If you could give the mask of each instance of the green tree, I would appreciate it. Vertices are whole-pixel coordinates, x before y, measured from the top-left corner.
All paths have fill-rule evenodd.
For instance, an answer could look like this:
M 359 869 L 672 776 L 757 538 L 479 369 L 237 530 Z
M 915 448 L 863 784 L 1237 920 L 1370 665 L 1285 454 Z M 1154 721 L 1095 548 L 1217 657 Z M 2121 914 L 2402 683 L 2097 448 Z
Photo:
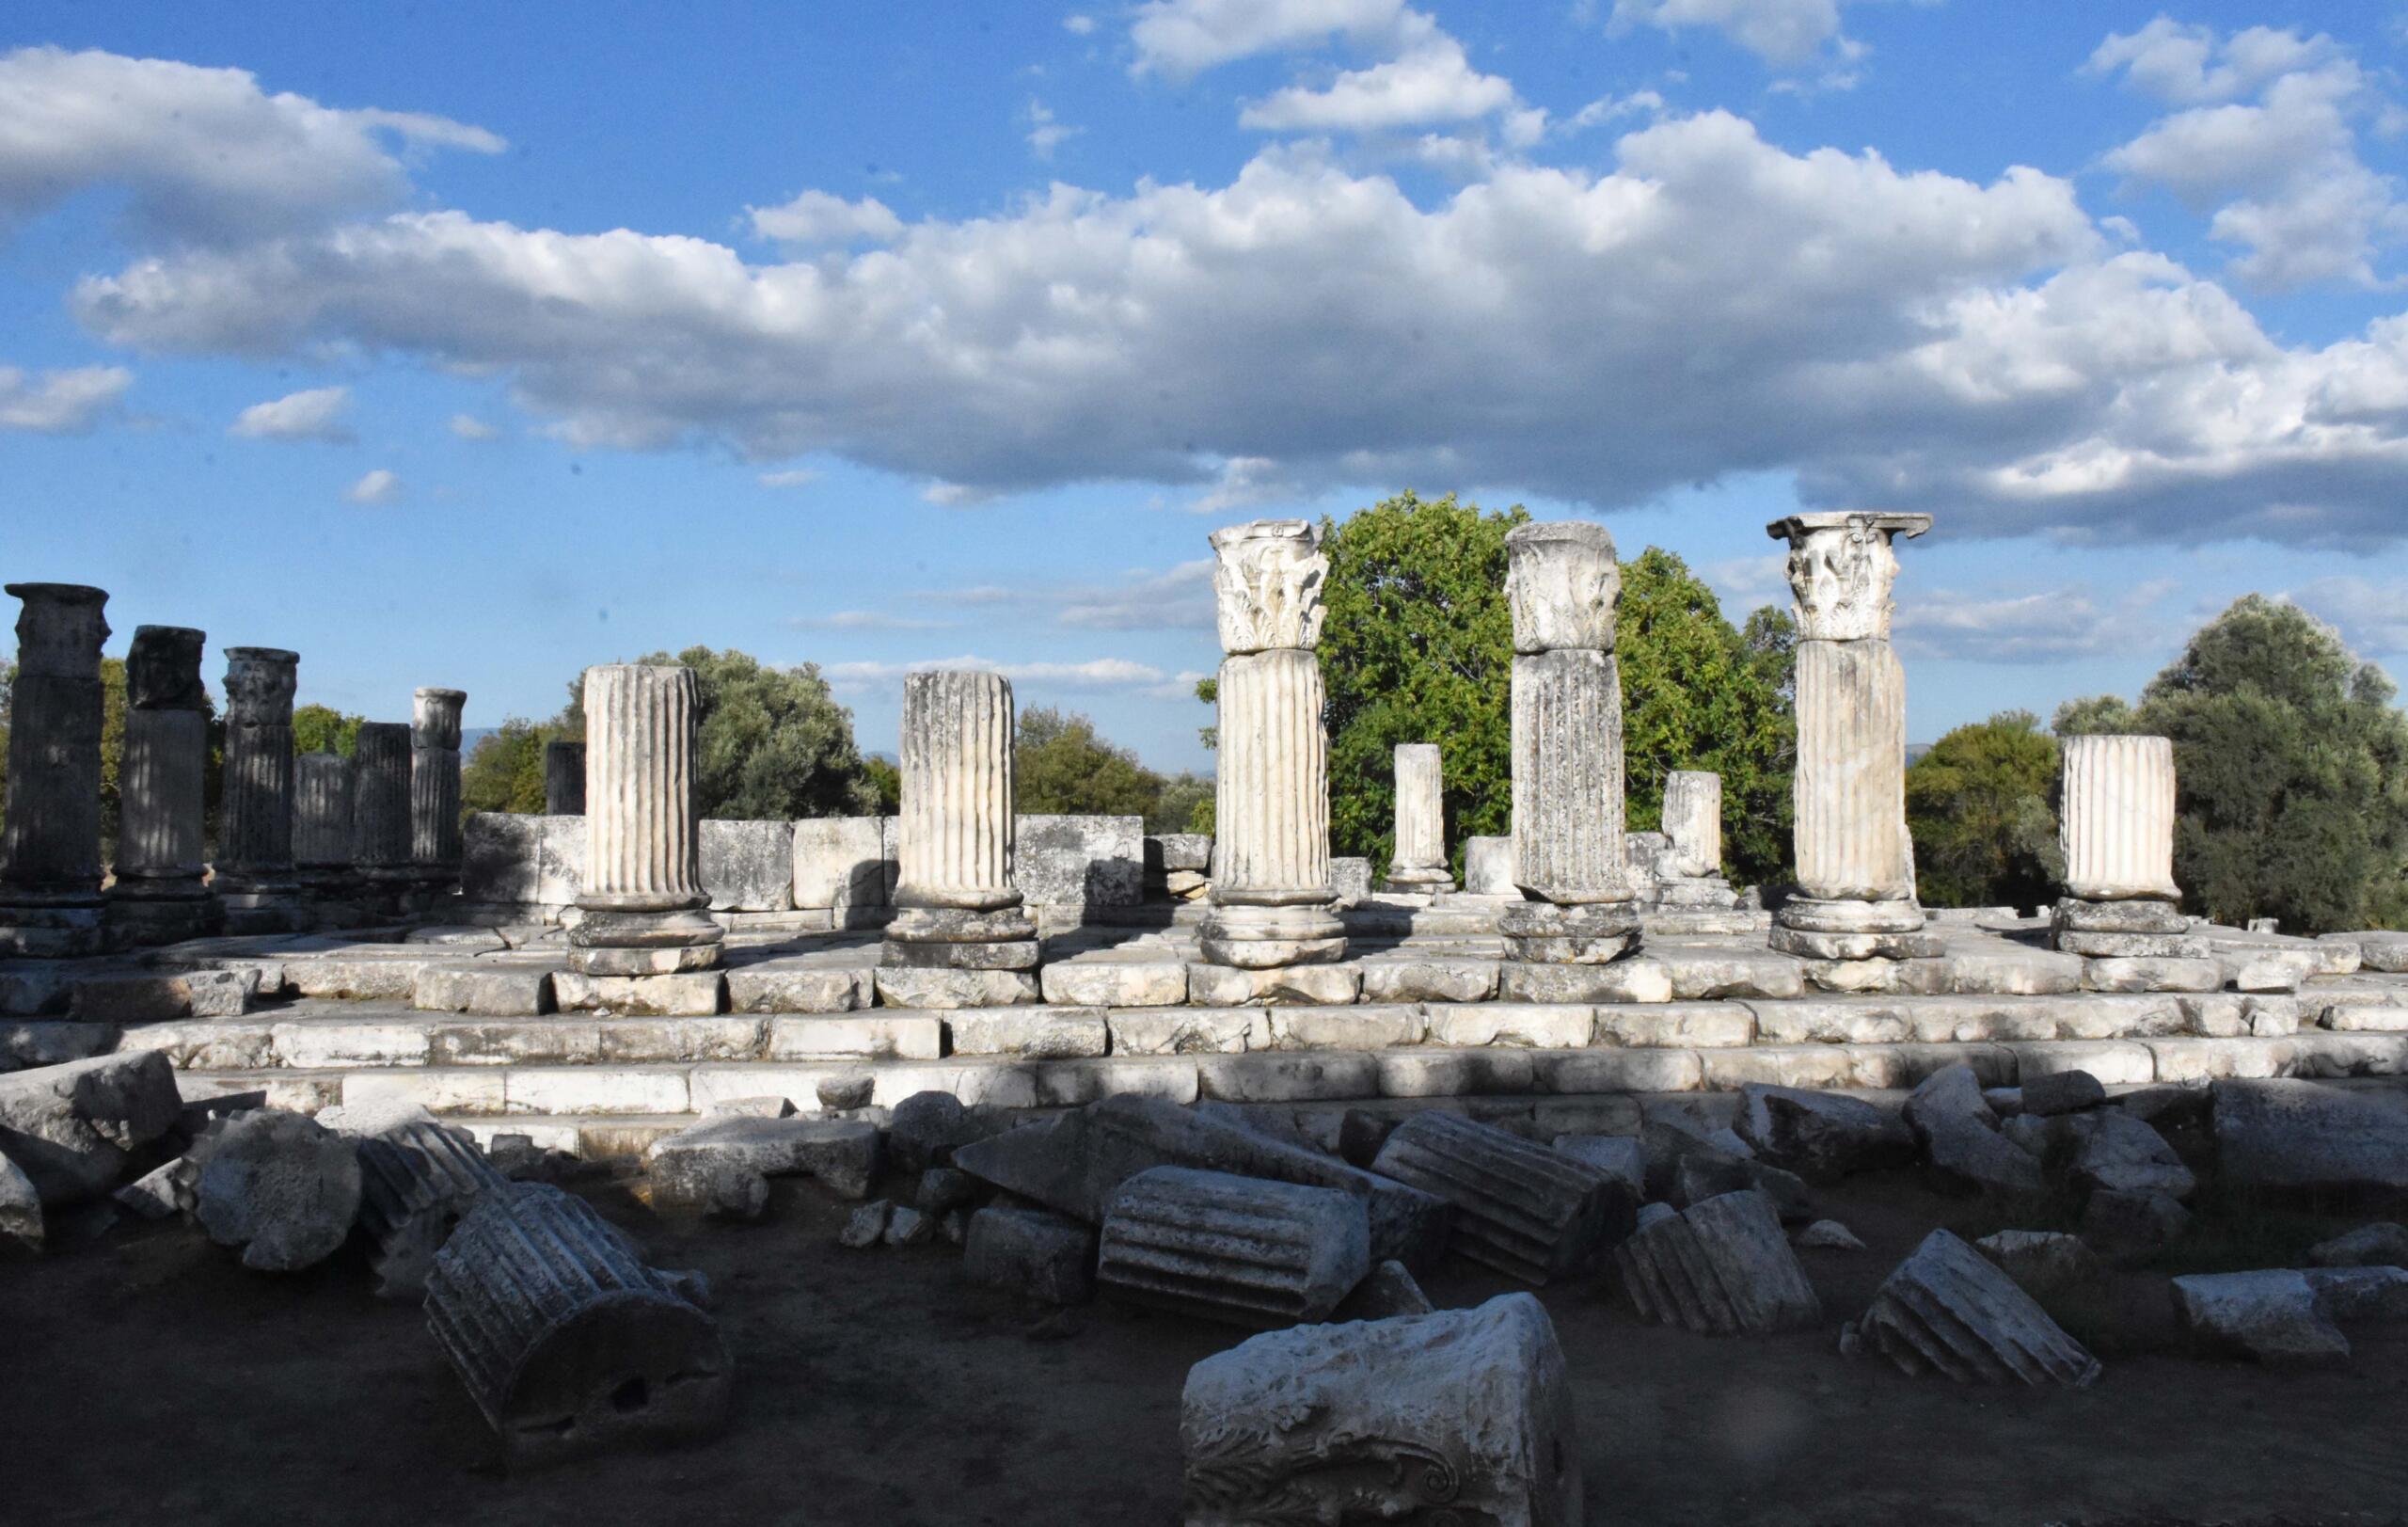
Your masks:
M 535 723 L 514 715 L 481 740 L 462 764 L 462 800 L 464 812 L 540 814 L 547 806 L 544 752 L 547 743 L 563 736 L 560 722 Z
M 879 815 L 889 816 L 898 814 L 900 807 L 900 775 L 898 763 L 879 755 L 865 755 L 864 759 L 865 773 L 877 798 L 876 809 Z
M 359 715 L 341 712 L 322 704 L 311 703 L 295 707 L 292 716 L 295 754 L 331 751 L 346 757 L 353 756 L 357 732 L 365 718 Z
M 1014 768 L 1018 810 L 1033 814 L 1150 815 L 1159 801 L 1164 782 L 1161 775 L 1144 766 L 1133 752 L 1101 740 L 1089 717 L 1054 708 L 1037 707 L 1021 710 L 1017 721 Z
M 2014 709 L 1947 732 L 1906 773 L 1907 811 L 1916 851 L 1918 891 L 1925 903 L 1939 906 L 2041 906 L 2051 899 L 2063 871 L 2052 799 L 2059 770 L 2059 748 L 2032 713 Z
M 1632 831 L 1657 828 L 1667 776 L 1675 770 L 1706 770 L 1722 776 L 1724 855 L 1743 883 L 1781 879 L 1789 855 L 1790 780 L 1795 751 L 1794 633 L 1785 613 L 1760 608 L 1743 633 L 1724 618 L 1716 594 L 1673 553 L 1651 547 L 1624 565 L 1615 632 L 1623 693 L 1627 814 Z
M 2052 717 L 2051 730 L 2059 740 L 2083 735 L 2127 735 L 2144 731 L 2139 715 L 2129 703 L 2117 696 L 2102 695 L 2074 699 L 2060 704 Z
M 855 740 L 850 710 L 836 702 L 816 663 L 771 667 L 742 652 L 694 645 L 673 656 L 661 651 L 634 660 L 642 664 L 679 664 L 695 670 L 698 688 L 696 792 L 700 815 L 728 819 L 774 819 L 873 814 L 879 809 L 879 795 Z M 582 676 L 571 684 L 572 702 L 557 721 L 566 736 L 583 737 Z
M 1511 622 L 1504 591 L 1506 533 L 1530 517 L 1520 506 L 1491 513 L 1448 497 L 1428 501 L 1408 491 L 1321 527 L 1330 571 L 1324 585 L 1325 618 L 1319 649 L 1327 694 L 1332 851 L 1370 858 L 1377 875 L 1393 857 L 1393 749 L 1401 742 L 1432 742 L 1441 748 L 1445 825 L 1459 870 L 1465 836 L 1500 834 L 1509 828 Z
M 1215 782 L 1212 777 L 1186 771 L 1166 779 L 1154 809 L 1148 814 L 1148 832 L 1158 833 L 1211 832 L 1210 821 L 1215 808 Z M 1200 814 L 1208 823 L 1200 829 L 1195 825 Z
M 2177 878 L 2190 905 L 2224 923 L 2274 915 L 2288 931 L 2309 932 L 2399 925 L 2408 918 L 2408 718 L 2393 706 L 2395 687 L 2376 665 L 2358 662 L 2336 631 L 2292 606 L 2251 594 L 2194 634 L 2184 652 L 2142 692 L 2137 730 L 2172 739 L 2178 777 Z

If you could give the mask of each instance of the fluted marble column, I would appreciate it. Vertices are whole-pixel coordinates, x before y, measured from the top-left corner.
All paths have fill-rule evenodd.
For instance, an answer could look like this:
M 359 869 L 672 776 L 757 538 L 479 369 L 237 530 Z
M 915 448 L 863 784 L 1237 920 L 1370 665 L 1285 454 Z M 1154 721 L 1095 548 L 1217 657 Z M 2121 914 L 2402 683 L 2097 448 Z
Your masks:
M 411 729 L 405 723 L 363 723 L 356 731 L 352 757 L 350 856 L 357 874 L 372 885 L 390 886 L 408 881 L 412 872 L 411 793 L 412 755 Z
M 1314 525 L 1306 520 L 1260 520 L 1215 532 L 1217 624 L 1225 655 L 1218 679 L 1219 762 L 1212 908 L 1199 930 L 1199 951 L 1207 962 L 1258 969 L 1339 960 L 1345 951 L 1344 928 L 1335 912 L 1328 841 L 1327 741 L 1323 716 L 1325 695 L 1316 653 L 1327 565 Z
M 1737 896 L 1721 873 L 1721 775 L 1711 771 L 1673 771 L 1667 777 L 1661 817 L 1667 845 L 1655 862 L 1651 897 L 1660 908 L 1730 908 L 1736 905 Z
M 1432 895 L 1453 891 L 1455 884 L 1449 867 L 1444 828 L 1442 758 L 1438 745 L 1428 743 L 1402 743 L 1394 749 L 1395 848 L 1387 881 L 1389 890 Z
M 136 628 L 127 658 L 127 703 L 119 773 L 119 829 L 110 898 L 111 943 L 121 946 L 168 943 L 207 933 L 216 923 L 217 909 L 206 883 L 205 814 L 209 699 L 199 673 L 206 633 L 194 628 L 145 626 Z
M 587 858 L 578 904 L 584 916 L 570 932 L 571 964 L 588 976 L 633 976 L 710 969 L 719 963 L 721 930 L 704 911 L 709 900 L 700 883 L 693 771 L 699 693 L 692 669 L 615 663 L 587 669 L 583 692 L 587 724 Z
M 2064 740 L 2061 833 L 2067 894 L 2053 913 L 2056 942 L 2061 950 L 2093 956 L 2168 956 L 2186 952 L 2178 940 L 2189 926 L 2177 905 L 2180 894 L 2173 877 L 2172 855 L 2176 811 L 2176 779 L 2171 741 L 2162 737 L 2087 734 Z
M 998 674 L 964 671 L 908 675 L 900 727 L 900 803 L 895 917 L 887 928 L 881 962 L 887 965 L 1026 971 L 1040 958 L 1036 930 L 1015 881 L 1014 698 L 1010 683 Z
M 1511 959 L 1532 962 L 1598 963 L 1626 955 L 1637 945 L 1640 926 L 1625 858 L 1622 699 L 1614 644 L 1620 577 L 1613 541 L 1604 527 L 1585 520 L 1529 523 L 1508 533 L 1508 593 L 1514 645 L 1512 676 L 1513 820 L 1516 883 L 1526 899 L 1500 911 L 1497 927 Z
M 296 757 L 293 850 L 296 871 L 304 884 L 320 893 L 340 891 L 350 879 L 353 861 L 352 835 L 354 806 L 353 760 L 332 752 L 304 754 Z
M 414 694 L 410 787 L 413 863 L 421 881 L 433 888 L 457 885 L 463 852 L 461 815 L 462 764 L 460 748 L 462 710 L 467 697 L 465 692 L 442 688 L 418 688 Z
M 24 602 L 17 624 L 18 663 L 8 752 L 8 794 L 4 833 L 0 831 L 0 955 L 71 957 L 98 952 L 103 941 L 100 810 L 103 705 L 99 651 L 107 635 L 104 590 L 81 585 L 21 583 L 6 585 L 6 592 Z
M 586 808 L 586 745 L 580 741 L 552 740 L 545 746 L 546 814 L 557 816 L 583 816 Z
M 1794 783 L 1794 845 L 1799 893 L 1778 912 L 1769 940 L 1773 947 L 1814 959 L 1899 958 L 1938 953 L 1915 897 L 1912 849 L 1905 819 L 1905 687 L 1903 671 L 1890 644 L 1891 593 L 1899 565 L 1892 544 L 1897 535 L 1919 536 L 1931 526 L 1929 515 L 1850 511 L 1798 515 L 1768 525 L 1767 533 L 1791 545 L 1787 566 L 1798 632 L 1796 692 L 1798 740 Z
M 292 851 L 294 746 L 292 721 L 299 656 L 291 650 L 247 646 L 226 648 L 228 707 L 219 827 L 220 841 L 213 883 L 231 932 L 271 931 L 296 927 L 303 919 Z

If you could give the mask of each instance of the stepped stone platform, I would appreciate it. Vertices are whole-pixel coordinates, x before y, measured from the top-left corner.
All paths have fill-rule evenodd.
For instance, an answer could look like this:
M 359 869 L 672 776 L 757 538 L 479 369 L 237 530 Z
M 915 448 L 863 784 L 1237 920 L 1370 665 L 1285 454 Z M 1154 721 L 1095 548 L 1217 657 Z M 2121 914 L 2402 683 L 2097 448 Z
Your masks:
M 2297 939 L 2198 926 L 2189 958 L 2147 962 L 2089 960 L 2046 948 L 2047 922 L 2001 911 L 1936 918 L 1940 957 L 1833 964 L 1767 949 L 1760 914 L 1716 914 L 1750 926 L 1712 931 L 1677 919 L 1651 929 L 1640 955 L 1601 967 L 1532 966 L 1503 960 L 1491 898 L 1448 897 L 1432 903 L 1371 902 L 1347 913 L 1351 958 L 1334 964 L 1254 973 L 1197 962 L 1192 908 L 1128 908 L 1052 932 L 1033 1001 L 944 1008 L 919 1002 L 879 964 L 876 932 L 730 924 L 725 970 L 668 978 L 673 1011 L 618 983 L 572 973 L 561 927 L 508 921 L 201 940 L 119 958 L 0 962 L 0 1071 L 138 1047 L 166 1054 L 189 1098 L 262 1090 L 273 1105 L 305 1110 L 386 1098 L 418 1102 L 484 1135 L 514 1130 L 587 1154 L 625 1154 L 717 1107 L 778 1096 L 814 1112 L 827 1095 L 871 1118 L 923 1090 L 1010 1112 L 1069 1107 L 1120 1092 L 1262 1107 L 1333 1143 L 1343 1113 L 1443 1107 L 1556 1132 L 1625 1132 L 1662 1099 L 1719 1107 L 1750 1082 L 1881 1093 L 1963 1061 L 1994 1087 L 2079 1068 L 2117 1088 L 2252 1076 L 2382 1077 L 2408 1074 L 2408 973 L 2387 971 L 2392 935 Z

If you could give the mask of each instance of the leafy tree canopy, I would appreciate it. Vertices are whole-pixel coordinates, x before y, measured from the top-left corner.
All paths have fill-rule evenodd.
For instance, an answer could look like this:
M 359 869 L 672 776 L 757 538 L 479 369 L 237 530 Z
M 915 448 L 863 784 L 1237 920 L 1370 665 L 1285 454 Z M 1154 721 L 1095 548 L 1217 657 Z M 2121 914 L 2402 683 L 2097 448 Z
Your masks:
M 1942 736 L 1907 772 L 1907 809 L 1916 851 L 1919 896 L 1926 904 L 1940 906 L 2008 905 L 2027 910 L 2051 900 L 2064 870 L 2052 800 L 2059 771 L 2059 748 L 2032 713 L 2015 709 L 1955 729 Z
M 1015 747 L 1015 783 L 1020 811 L 1035 814 L 1136 815 L 1145 819 L 1149 832 L 1183 831 L 1198 798 L 1211 785 L 1190 774 L 1169 779 L 1142 764 L 1133 752 L 1101 740 L 1088 717 L 1054 708 L 1038 707 L 1019 712 Z
M 358 715 L 341 712 L 324 705 L 313 703 L 295 707 L 292 716 L 295 753 L 333 752 L 346 757 L 353 756 L 358 730 L 366 718 Z
M 464 811 L 535 814 L 545 811 L 547 801 L 544 756 L 547 744 L 555 740 L 582 740 L 581 731 L 572 738 L 559 720 L 537 724 L 513 716 L 481 740 L 463 763 L 462 796 Z

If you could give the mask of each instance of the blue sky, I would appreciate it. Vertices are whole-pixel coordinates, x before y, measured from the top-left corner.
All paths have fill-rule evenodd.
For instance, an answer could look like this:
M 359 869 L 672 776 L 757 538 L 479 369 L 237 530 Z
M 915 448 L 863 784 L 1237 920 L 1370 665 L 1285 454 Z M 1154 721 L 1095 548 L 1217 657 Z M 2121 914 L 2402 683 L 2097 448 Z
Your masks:
M 1625 552 L 1666 545 L 1712 578 L 1733 615 L 1784 596 L 1764 522 L 1804 505 L 1930 509 L 1940 527 L 1902 552 L 1898 623 L 1919 740 L 1997 709 L 2140 686 L 2201 618 L 2251 589 L 2291 596 L 2394 669 L 2408 647 L 2408 202 L 2401 201 L 2408 32 L 2401 6 L 1916 4 L 1907 0 L 1615 0 L 1506 8 L 1375 0 L 1166 0 L 1133 6 L 505 7 L 19 4 L 0 19 L 0 574 L 106 586 L 117 650 L 143 621 L 302 651 L 302 698 L 398 719 L 419 683 L 466 688 L 472 727 L 550 711 L 582 665 L 701 643 L 826 668 L 871 748 L 891 748 L 903 671 L 971 660 L 1012 673 L 1022 703 L 1073 706 L 1159 767 L 1205 766 L 1191 681 L 1217 662 L 1203 562 L 1210 530 L 1260 515 L 1343 513 L 1403 487 L 1606 519 Z

